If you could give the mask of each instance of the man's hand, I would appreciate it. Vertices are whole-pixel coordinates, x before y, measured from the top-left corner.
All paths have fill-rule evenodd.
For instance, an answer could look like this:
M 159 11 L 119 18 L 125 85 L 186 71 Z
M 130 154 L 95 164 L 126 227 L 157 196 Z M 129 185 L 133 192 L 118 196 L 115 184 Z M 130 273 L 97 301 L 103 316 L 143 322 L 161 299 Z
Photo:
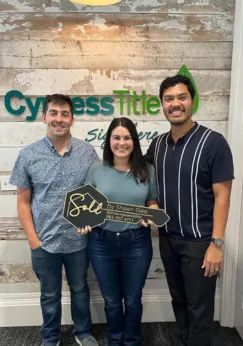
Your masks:
M 85 226 L 85 227 L 80 229 L 80 228 L 77 229 L 77 233 L 81 234 L 82 235 L 88 234 L 88 233 L 92 231 L 92 228 L 88 225 L 89 226 Z
M 40 248 L 41 246 L 41 242 L 38 238 L 34 240 L 31 240 L 29 241 L 30 249 L 34 250 Z
M 205 255 L 203 263 L 202 268 L 205 268 L 205 274 L 204 274 L 207 278 L 207 276 L 211 277 L 212 275 L 216 275 L 220 271 L 223 260 L 223 252 L 222 248 L 218 248 L 212 243 L 211 243 L 208 248 Z

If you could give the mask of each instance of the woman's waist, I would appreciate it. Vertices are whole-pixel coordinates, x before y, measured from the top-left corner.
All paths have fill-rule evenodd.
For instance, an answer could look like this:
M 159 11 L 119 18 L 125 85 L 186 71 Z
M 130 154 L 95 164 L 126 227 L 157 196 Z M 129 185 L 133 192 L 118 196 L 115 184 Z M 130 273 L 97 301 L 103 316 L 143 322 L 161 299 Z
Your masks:
M 108 230 L 104 228 L 98 226 L 94 228 L 93 228 L 92 232 L 96 232 L 102 235 L 111 236 L 117 236 L 124 237 L 131 236 L 146 232 L 146 233 L 151 231 L 150 227 L 143 227 L 143 226 L 136 228 L 129 228 L 124 230 L 116 229 L 118 230 L 112 229 L 114 230 Z

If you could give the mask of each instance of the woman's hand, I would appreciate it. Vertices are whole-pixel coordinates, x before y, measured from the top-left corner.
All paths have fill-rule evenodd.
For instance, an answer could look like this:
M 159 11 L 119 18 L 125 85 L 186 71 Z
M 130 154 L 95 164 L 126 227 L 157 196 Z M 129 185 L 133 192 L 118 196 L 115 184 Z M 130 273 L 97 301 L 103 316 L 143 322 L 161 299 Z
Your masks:
M 156 200 L 151 200 L 146 203 L 146 205 L 147 207 L 153 209 L 159 209 L 159 208 L 158 204 Z M 142 219 L 140 222 L 141 225 L 145 227 L 148 227 L 154 224 L 152 220 L 146 219 L 147 220 Z
M 88 234 L 88 233 L 92 231 L 92 228 L 89 226 L 85 226 L 85 227 L 80 229 L 80 228 L 77 229 L 77 233 L 81 234 L 82 235 Z
M 147 227 L 151 226 L 153 223 L 154 222 L 148 219 L 144 220 L 141 220 L 140 223 L 142 226 Z

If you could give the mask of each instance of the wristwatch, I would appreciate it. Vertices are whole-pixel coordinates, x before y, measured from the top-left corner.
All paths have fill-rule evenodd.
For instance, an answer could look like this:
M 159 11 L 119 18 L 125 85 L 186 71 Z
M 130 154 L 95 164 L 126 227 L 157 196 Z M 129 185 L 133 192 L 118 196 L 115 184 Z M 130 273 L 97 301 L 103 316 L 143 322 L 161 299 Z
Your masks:
M 215 246 L 219 248 L 221 248 L 224 244 L 224 240 L 221 238 L 213 238 L 212 236 L 211 240 L 212 244 L 213 242 Z

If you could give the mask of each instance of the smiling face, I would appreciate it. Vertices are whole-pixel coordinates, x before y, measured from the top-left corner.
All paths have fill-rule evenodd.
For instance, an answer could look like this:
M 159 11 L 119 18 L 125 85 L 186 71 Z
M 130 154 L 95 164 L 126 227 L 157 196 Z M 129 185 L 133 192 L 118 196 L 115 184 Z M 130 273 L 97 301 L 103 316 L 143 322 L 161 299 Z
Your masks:
M 186 85 L 182 83 L 176 85 L 165 90 L 162 99 L 162 104 L 164 113 L 166 118 L 171 124 L 175 126 L 179 126 L 191 121 L 192 112 L 193 106 L 193 101 L 189 92 Z
M 110 141 L 110 147 L 115 159 L 126 159 L 127 157 L 128 161 L 133 150 L 133 142 L 132 138 L 128 129 L 122 126 L 118 126 L 111 132 Z
M 47 136 L 52 139 L 62 138 L 66 138 L 70 136 L 70 128 L 73 124 L 74 121 L 69 104 L 66 103 L 62 104 L 57 104 L 50 102 L 48 105 L 47 111 L 46 112 L 43 116 L 43 122 L 48 125 L 47 126 Z

